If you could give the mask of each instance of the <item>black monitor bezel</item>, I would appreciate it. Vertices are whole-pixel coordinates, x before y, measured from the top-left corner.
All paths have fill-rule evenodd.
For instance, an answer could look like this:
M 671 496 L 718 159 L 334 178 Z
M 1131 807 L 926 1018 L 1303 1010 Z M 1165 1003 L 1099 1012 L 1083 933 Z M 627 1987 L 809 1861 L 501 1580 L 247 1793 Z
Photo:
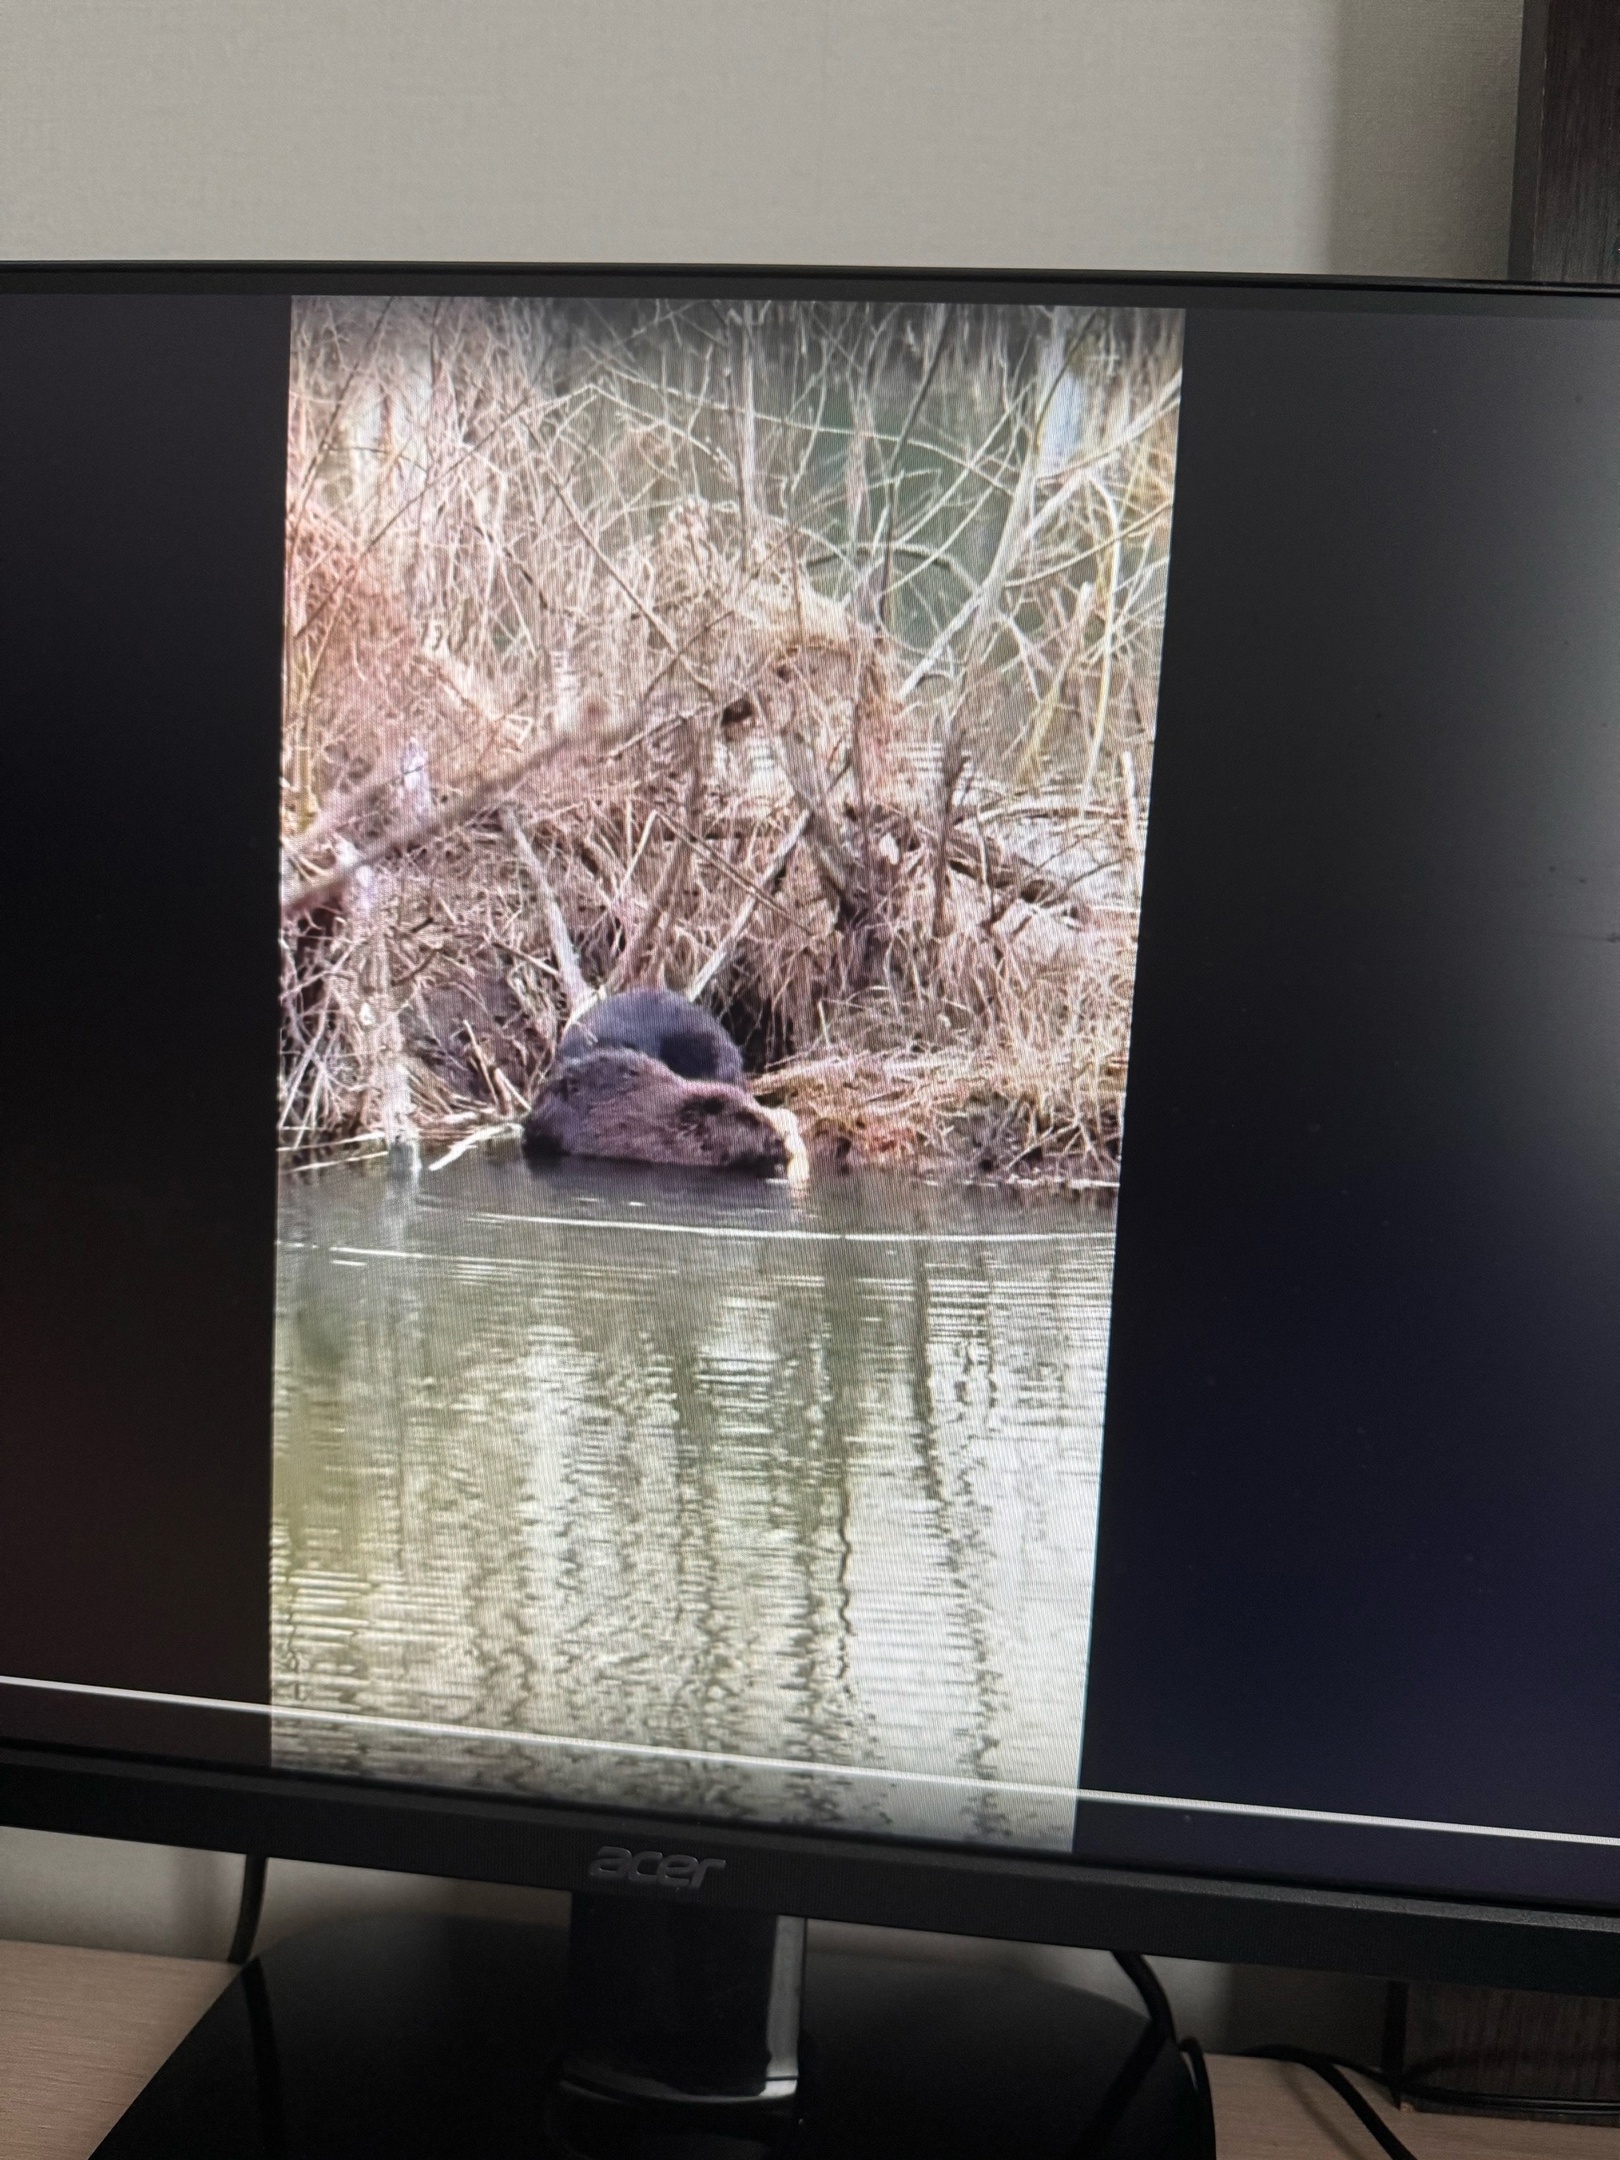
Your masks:
M 833 1919 L 1040 1942 L 1131 1948 L 1172 1955 L 1602 1995 L 1620 1992 L 1620 1913 L 1353 1888 L 1319 1882 L 1097 1866 L 1072 1859 L 673 1817 L 0 1741 L 0 1821 L 12 1826 L 569 1890 L 586 1887 L 590 1862 L 603 1844 L 700 1853 L 726 1862 L 704 1880 L 705 1902 Z M 716 296 L 1064 302 L 1111 299 L 1175 308 L 1195 298 L 1235 307 L 1448 304 L 1460 310 L 1599 310 L 1620 304 L 1615 288 L 1492 282 L 1029 270 L 553 264 L 36 262 L 0 265 L 0 293 L 365 294 L 606 297 L 658 291 Z M 592 1884 L 631 1897 L 677 1895 L 659 1887 Z
M 922 1931 L 1442 1982 L 1605 1996 L 1620 1992 L 1620 1914 L 1336 1887 L 1325 1884 L 1103 1867 L 1062 1857 L 704 1821 L 430 1789 L 0 1744 L 0 1823 L 25 1828 L 645 1900 L 684 1894 L 657 1884 L 601 1882 L 588 1871 L 605 1845 L 724 1861 L 704 1877 L 704 1903 Z

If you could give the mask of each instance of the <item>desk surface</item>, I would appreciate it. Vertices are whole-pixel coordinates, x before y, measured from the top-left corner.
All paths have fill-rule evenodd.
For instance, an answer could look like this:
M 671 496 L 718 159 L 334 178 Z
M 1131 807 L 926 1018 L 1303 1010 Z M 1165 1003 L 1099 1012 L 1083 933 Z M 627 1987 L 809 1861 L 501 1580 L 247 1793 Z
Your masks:
M 85 2160 L 135 2095 L 233 1975 L 225 1964 L 0 1941 L 0 2153 L 8 2160 Z M 1279 2065 L 1216 2056 L 1211 2062 L 1223 2160 L 1367 2160 L 1376 2148 L 1332 2094 L 1308 2073 Z M 1404 2112 L 1397 2132 L 1423 2160 L 1620 2160 L 1620 2131 L 1447 2119 Z

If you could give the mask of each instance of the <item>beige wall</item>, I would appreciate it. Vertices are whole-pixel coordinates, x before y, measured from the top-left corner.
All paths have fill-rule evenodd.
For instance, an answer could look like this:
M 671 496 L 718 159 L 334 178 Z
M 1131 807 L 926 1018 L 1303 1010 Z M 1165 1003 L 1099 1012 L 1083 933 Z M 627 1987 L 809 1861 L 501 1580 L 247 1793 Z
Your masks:
M 482 0 L 474 7 L 415 0 L 0 0 L 0 256 L 396 257 L 937 263 L 1501 275 L 1505 262 L 1520 0 Z M 220 1857 L 0 1830 L 0 1934 L 220 1956 L 229 1934 L 237 1864 Z M 1280 2036 L 1372 2047 L 1377 1995 L 1368 1985 L 1166 1964 L 1182 2016 L 1217 2044 Z M 559 1909 L 545 1897 L 278 1863 L 266 1910 L 266 1935 L 384 1902 L 537 1914 Z M 1022 1954 L 1074 1978 L 1108 1978 L 1086 1953 Z
M 1504 266 L 1520 0 L 490 0 L 458 7 L 417 0 L 0 0 L 0 253 L 25 256 L 322 256 L 933 263 L 1499 275 Z

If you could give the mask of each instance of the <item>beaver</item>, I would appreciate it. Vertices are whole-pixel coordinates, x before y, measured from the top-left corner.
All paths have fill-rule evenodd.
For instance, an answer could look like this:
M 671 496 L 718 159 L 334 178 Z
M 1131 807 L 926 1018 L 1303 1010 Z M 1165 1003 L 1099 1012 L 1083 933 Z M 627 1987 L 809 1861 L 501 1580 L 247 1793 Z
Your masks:
M 743 1058 L 727 1032 L 712 1016 L 683 996 L 663 988 L 644 987 L 617 994 L 592 1007 L 564 1031 L 558 1052 L 559 1061 L 572 1062 L 600 1049 L 621 1048 L 655 1059 L 681 1078 L 692 1081 L 716 1081 L 733 1088 L 744 1085 Z
M 788 1171 L 788 1148 L 777 1125 L 742 1088 L 712 1081 L 688 1081 L 659 1060 L 634 1049 L 614 1046 L 575 1053 L 560 1059 L 530 1110 L 521 1134 L 525 1153 L 543 1160 L 567 1155 L 734 1171 L 761 1178 L 781 1177 Z

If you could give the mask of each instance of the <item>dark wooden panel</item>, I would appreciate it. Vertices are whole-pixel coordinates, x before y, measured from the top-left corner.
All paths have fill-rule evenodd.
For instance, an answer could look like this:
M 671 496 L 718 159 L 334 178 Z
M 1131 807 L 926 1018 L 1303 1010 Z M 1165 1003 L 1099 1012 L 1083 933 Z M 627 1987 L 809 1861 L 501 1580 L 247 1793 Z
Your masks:
M 1588 2121 L 1620 2122 L 1620 2000 L 1439 1984 L 1405 1990 L 1404 2033 L 1389 2036 L 1401 2062 L 1385 2064 L 1417 2107 L 1444 2105 L 1442 2093 L 1468 2094 L 1474 2103 L 1459 2112 L 1494 2112 L 1492 2100 L 1514 2103 L 1515 2110 L 1554 2119 L 1577 2112 Z
M 1620 9 L 1615 0 L 1526 0 L 1510 258 L 1510 273 L 1518 279 L 1567 283 L 1620 283 Z

